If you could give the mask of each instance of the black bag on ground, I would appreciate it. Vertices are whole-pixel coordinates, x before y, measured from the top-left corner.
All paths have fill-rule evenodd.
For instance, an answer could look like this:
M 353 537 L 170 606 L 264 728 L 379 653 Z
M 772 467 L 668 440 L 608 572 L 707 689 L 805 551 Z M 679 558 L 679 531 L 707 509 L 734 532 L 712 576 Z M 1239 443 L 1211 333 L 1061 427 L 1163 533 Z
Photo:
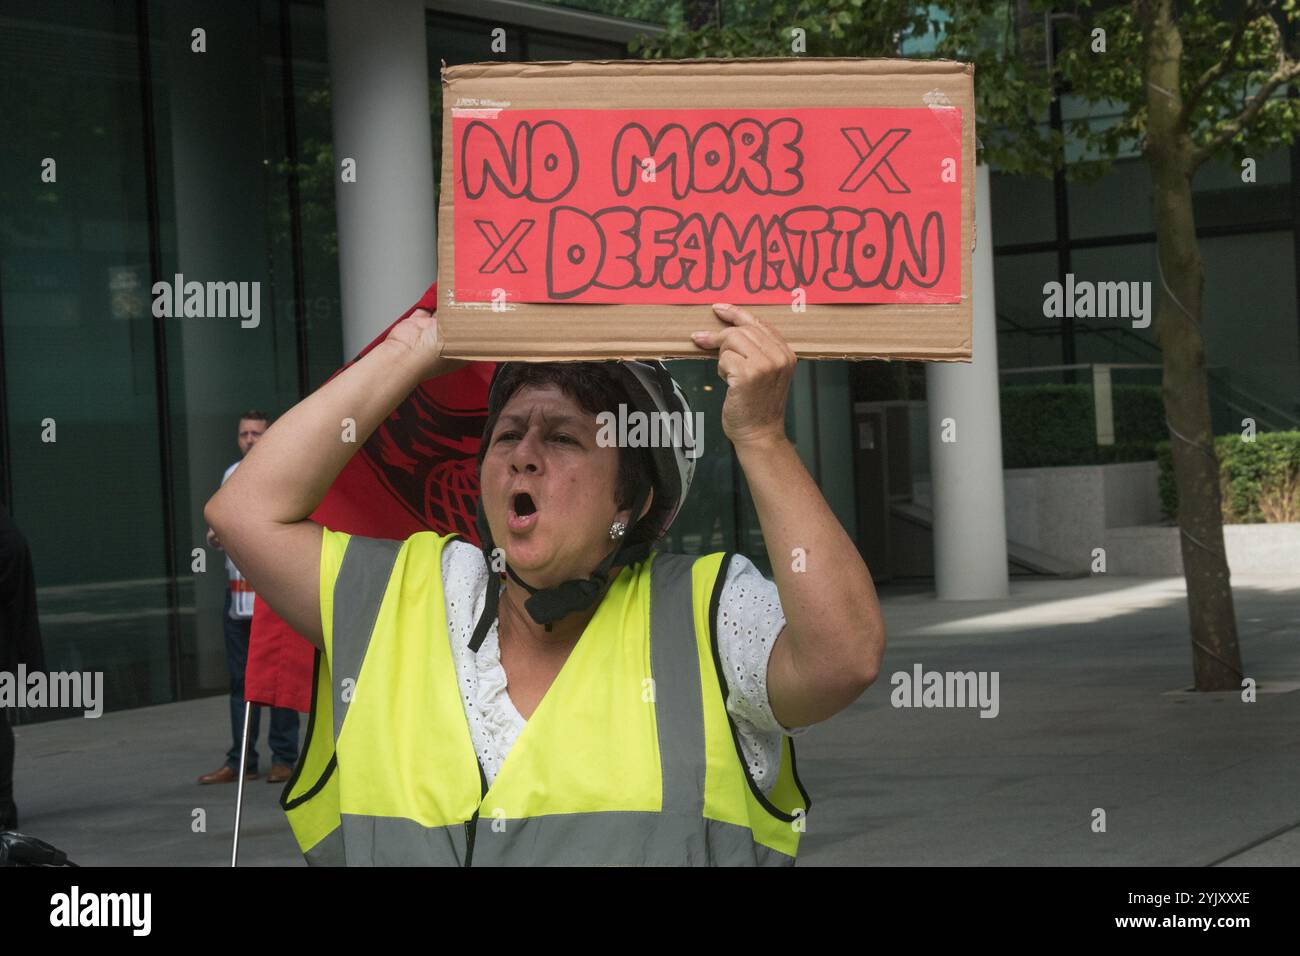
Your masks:
M 64 852 L 49 844 L 35 838 L 13 831 L 0 831 L 0 867 L 75 867 Z

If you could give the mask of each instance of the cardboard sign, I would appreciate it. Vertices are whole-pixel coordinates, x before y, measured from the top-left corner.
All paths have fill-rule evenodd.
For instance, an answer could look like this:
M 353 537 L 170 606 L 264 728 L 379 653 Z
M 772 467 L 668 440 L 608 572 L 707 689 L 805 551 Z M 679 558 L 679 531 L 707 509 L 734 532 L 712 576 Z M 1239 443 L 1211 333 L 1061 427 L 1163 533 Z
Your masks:
M 777 59 L 474 65 L 444 69 L 443 175 L 440 208 L 440 314 L 452 356 L 472 358 L 700 357 L 689 332 L 720 326 L 706 304 L 725 301 L 744 306 L 776 325 L 800 356 L 970 359 L 970 255 L 973 237 L 973 85 L 970 67 L 949 61 Z

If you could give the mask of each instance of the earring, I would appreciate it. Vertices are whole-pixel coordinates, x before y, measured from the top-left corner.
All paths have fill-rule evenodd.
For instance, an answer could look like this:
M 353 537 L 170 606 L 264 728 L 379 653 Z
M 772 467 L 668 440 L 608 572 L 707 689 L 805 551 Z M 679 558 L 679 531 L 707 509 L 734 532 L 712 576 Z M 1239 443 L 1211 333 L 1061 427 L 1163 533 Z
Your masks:
M 615 540 L 623 537 L 626 532 L 626 525 L 620 521 L 616 521 L 610 526 L 609 535 L 610 539 Z

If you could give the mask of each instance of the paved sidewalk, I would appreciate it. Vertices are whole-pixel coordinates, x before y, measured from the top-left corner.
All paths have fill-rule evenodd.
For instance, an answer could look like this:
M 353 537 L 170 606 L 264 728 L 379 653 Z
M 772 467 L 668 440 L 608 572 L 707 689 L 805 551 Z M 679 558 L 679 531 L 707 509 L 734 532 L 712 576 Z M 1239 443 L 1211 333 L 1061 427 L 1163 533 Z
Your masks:
M 1243 704 L 1239 695 L 1166 695 L 1191 685 L 1191 659 L 1182 579 L 1097 578 L 1014 582 L 1009 602 L 936 602 L 930 595 L 892 596 L 885 602 L 890 641 L 881 678 L 851 710 L 810 731 L 799 751 L 801 774 L 814 800 L 806 846 L 807 862 L 823 864 L 1112 865 L 1300 864 L 1300 692 L 1260 693 L 1255 704 Z M 1300 681 L 1300 577 L 1236 576 L 1233 580 L 1245 672 L 1263 686 Z M 1000 713 L 995 719 L 981 719 L 975 710 L 895 709 L 890 704 L 890 675 L 919 663 L 939 671 L 995 670 L 1000 672 Z M 1106 833 L 1091 831 L 1093 809 L 1106 811 Z
M 15 795 L 22 831 L 60 847 L 78 865 L 153 865 L 230 866 L 236 795 L 236 785 L 198 786 L 195 778 L 220 766 L 231 743 L 228 697 L 222 696 L 105 714 L 97 719 L 76 718 L 16 727 Z M 305 865 L 277 800 L 284 785 L 269 785 L 264 774 L 245 786 L 239 865 Z M 270 766 L 266 737 L 268 714 L 262 714 L 260 752 L 266 768 Z M 197 811 L 202 809 L 204 828 L 197 827 Z
M 1300 865 L 1300 689 L 1300 647 L 1300 576 L 1235 575 L 1234 586 L 1246 673 L 1261 684 L 1257 704 L 1243 704 L 1238 695 L 1178 694 L 1190 684 L 1190 649 L 1181 579 L 1014 580 L 1011 600 L 996 602 L 937 602 L 927 593 L 890 590 L 884 596 L 890 643 L 880 681 L 849 710 L 801 737 L 797 743 L 800 773 L 814 800 L 800 864 Z M 60 846 L 81 864 L 229 865 L 235 787 L 198 787 L 193 778 L 217 766 L 229 743 L 226 699 L 220 697 L 17 728 L 16 791 L 25 831 Z M 891 675 L 919 664 L 926 670 L 999 672 L 999 714 L 981 719 L 976 709 L 896 709 L 890 705 Z M 272 788 L 262 779 L 247 786 L 240 864 L 303 865 Z M 1106 811 L 1106 833 L 1091 831 L 1094 808 Z M 206 833 L 192 830 L 195 809 L 206 810 Z

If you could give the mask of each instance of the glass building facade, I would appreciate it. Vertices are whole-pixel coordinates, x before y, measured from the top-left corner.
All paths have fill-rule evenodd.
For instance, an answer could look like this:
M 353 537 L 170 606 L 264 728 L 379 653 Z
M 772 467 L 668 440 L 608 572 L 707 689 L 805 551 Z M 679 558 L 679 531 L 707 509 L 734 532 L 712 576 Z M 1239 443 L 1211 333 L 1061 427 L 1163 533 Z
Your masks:
M 221 689 L 226 683 L 221 627 L 224 570 L 220 552 L 204 549 L 203 505 L 238 452 L 234 439 L 240 410 L 282 411 L 339 366 L 338 272 L 332 263 L 332 179 L 314 179 L 309 158 L 330 141 L 323 11 L 319 4 L 267 3 L 5 2 L 0 5 L 0 120 L 4 142 L 0 214 L 0 331 L 4 337 L 1 493 L 32 548 L 48 668 L 104 671 L 107 704 L 119 708 L 179 699 Z M 155 318 L 152 307 L 153 276 L 171 281 L 183 263 L 198 260 L 213 270 L 192 280 L 233 279 L 260 285 L 257 327 L 220 319 Z M 305 157 L 306 173 L 288 176 L 290 165 Z
M 1105 177 L 1090 183 L 1022 177 L 993 172 L 991 184 L 1000 365 L 1005 369 L 1100 363 L 1160 365 L 1155 327 L 1137 328 L 1125 318 L 1045 318 L 1043 286 L 1073 273 L 1076 281 L 1150 282 L 1155 295 L 1159 290 L 1150 177 L 1145 161 L 1134 155 L 1120 158 Z M 1300 148 L 1293 145 L 1256 157 L 1252 182 L 1228 159 L 1202 167 L 1193 182 L 1193 200 L 1204 273 L 1202 325 L 1216 434 L 1240 430 L 1243 417 L 1254 418 L 1265 430 L 1300 427 L 1300 321 L 1297 317 L 1297 255 L 1300 219 L 1294 193 Z M 1063 114 L 1080 107 L 1065 100 Z

